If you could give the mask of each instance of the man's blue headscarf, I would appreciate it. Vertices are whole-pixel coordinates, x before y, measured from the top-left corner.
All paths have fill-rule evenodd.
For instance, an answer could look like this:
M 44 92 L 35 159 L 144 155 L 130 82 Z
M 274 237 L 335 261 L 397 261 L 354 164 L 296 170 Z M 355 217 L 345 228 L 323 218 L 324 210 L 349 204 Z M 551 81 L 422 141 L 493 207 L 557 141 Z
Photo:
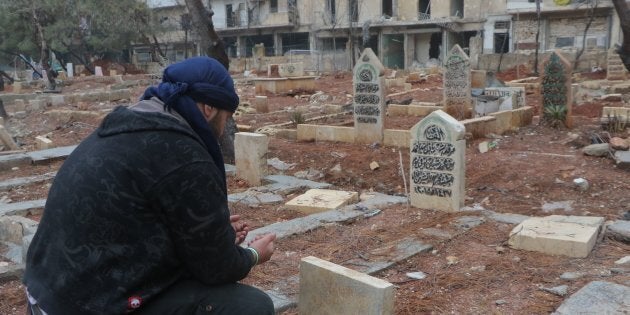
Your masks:
M 203 115 L 196 105 L 197 102 L 229 111 L 234 112 L 239 104 L 239 99 L 234 89 L 233 81 L 225 67 L 216 60 L 208 57 L 194 57 L 169 66 L 164 71 L 162 81 L 157 87 L 153 86 L 146 89 L 140 100 L 145 100 L 156 97 L 163 101 L 167 110 L 174 110 L 184 118 L 196 133 L 203 140 L 210 155 L 221 172 L 225 185 L 225 172 L 223 158 L 219 144 Z

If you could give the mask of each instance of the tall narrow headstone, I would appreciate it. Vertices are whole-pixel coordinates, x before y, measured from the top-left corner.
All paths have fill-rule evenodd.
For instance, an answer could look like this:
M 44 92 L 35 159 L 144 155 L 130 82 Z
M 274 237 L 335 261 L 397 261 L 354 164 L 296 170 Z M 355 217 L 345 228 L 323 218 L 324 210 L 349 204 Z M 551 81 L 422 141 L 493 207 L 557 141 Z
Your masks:
M 464 205 L 465 189 L 465 152 L 466 148 L 465 133 L 465 126 L 441 110 L 433 112 L 410 129 L 411 136 L 410 149 L 410 202 L 414 207 L 447 211 L 458 211 Z
M 67 76 L 70 78 L 74 77 L 74 71 L 73 64 L 71 63 L 67 63 L 66 67 L 67 71 Z
M 384 108 L 385 103 L 384 96 L 384 67 L 378 58 L 370 48 L 366 48 L 358 60 L 353 70 L 354 106 L 354 118 L 355 140 L 358 143 L 381 143 L 383 140 L 385 111 Z
M 446 112 L 458 120 L 469 118 L 471 111 L 472 102 L 471 93 L 471 71 L 469 58 L 457 43 L 451 50 L 444 64 L 443 79 L 444 107 Z
M 543 65 L 544 70 L 541 87 L 542 102 L 543 104 L 542 112 L 543 121 L 550 124 L 562 122 L 569 128 L 573 126 L 572 115 L 572 108 L 573 96 L 571 84 L 572 84 L 572 64 L 558 51 L 554 51 Z
M 103 76 L 103 72 L 102 67 L 98 66 L 95 66 L 95 76 Z

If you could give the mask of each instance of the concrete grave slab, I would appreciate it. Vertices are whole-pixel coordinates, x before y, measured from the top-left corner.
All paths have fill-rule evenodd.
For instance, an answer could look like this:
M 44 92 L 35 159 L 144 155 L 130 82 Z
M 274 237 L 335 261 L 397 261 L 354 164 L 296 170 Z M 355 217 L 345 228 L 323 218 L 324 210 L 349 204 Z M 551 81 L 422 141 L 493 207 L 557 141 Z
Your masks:
M 312 256 L 302 258 L 300 265 L 300 290 L 298 308 L 299 314 L 305 315 L 312 314 L 360 314 L 364 315 L 373 314 L 393 314 L 395 295 L 394 285 L 385 281 Z
M 41 212 L 45 204 L 46 199 L 41 199 L 37 200 L 28 201 L 5 204 L 0 204 L 0 216 L 5 215 L 24 215 L 30 212 Z
M 563 302 L 553 314 L 558 315 L 589 314 L 627 314 L 630 309 L 630 288 L 626 286 L 614 283 L 602 281 L 593 281 L 583 287 Z
M 511 231 L 508 243 L 513 248 L 540 252 L 553 255 L 562 255 L 572 257 L 587 257 L 594 246 L 602 229 L 604 221 L 604 217 L 572 216 L 565 216 L 554 215 L 546 217 L 542 217 L 530 218 L 522 222 Z
M 305 193 L 291 200 L 285 204 L 290 209 L 305 213 L 310 213 L 321 212 L 335 209 L 348 204 L 358 202 L 358 192 L 351 192 L 323 189 L 310 189 Z
M 616 151 L 614 157 L 615 155 L 615 159 L 617 167 L 621 169 L 630 170 L 630 151 Z
M 427 252 L 433 249 L 433 246 L 428 244 L 423 243 L 411 237 L 407 237 L 396 241 L 379 248 L 372 250 L 364 255 L 363 256 L 369 259 L 357 258 L 344 262 L 344 265 L 353 267 L 352 269 L 368 274 L 372 274 L 388 268 L 399 262 L 411 257 L 419 253 Z
M 28 152 L 24 153 L 31 158 L 33 164 L 45 163 L 53 160 L 65 158 L 72 153 L 77 146 L 76 145 L 72 146 L 67 146 L 44 150 Z

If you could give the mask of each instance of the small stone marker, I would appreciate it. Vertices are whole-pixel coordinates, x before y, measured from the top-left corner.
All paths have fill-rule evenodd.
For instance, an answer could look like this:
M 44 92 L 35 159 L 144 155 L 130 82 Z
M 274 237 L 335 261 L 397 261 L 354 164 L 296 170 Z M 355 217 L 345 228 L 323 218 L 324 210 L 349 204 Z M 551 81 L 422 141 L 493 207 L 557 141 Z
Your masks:
M 110 74 L 108 75 L 112 76 L 112 77 L 117 75 L 117 71 L 115 70 L 110 70 L 109 72 Z
M 412 206 L 420 208 L 433 209 L 448 211 L 458 211 L 464 205 L 465 189 L 465 155 L 466 147 L 465 126 L 441 110 L 437 110 L 430 114 L 411 129 L 410 156 L 410 201 Z
M 394 314 L 395 291 L 393 284 L 388 282 L 309 255 L 302 259 L 300 265 L 300 284 L 298 310 L 299 315 L 322 314 L 360 314 L 364 315 L 389 314 Z
M 258 113 L 267 113 L 269 112 L 268 103 L 268 97 L 266 96 L 255 96 L 255 108 Z
M 572 257 L 587 257 L 594 246 L 596 242 L 604 221 L 604 217 L 580 216 L 567 216 L 553 215 L 546 217 L 538 217 L 530 218 L 522 222 L 511 231 L 508 243 L 512 248 L 531 251 L 535 251 L 553 255 L 562 255 Z
M 370 48 L 366 48 L 358 60 L 353 70 L 354 106 L 354 119 L 355 141 L 358 143 L 382 143 L 384 131 L 384 122 L 385 112 L 384 107 L 385 103 L 384 96 L 384 67 L 378 58 Z
M 50 149 L 54 147 L 52 140 L 49 139 L 43 136 L 38 136 L 35 138 L 36 142 L 36 149 L 39 150 L 43 150 Z
M 266 175 L 267 161 L 266 156 L 268 149 L 268 137 L 263 134 L 244 132 L 237 132 L 235 136 L 234 144 L 235 156 L 236 176 L 245 180 L 249 185 L 258 186 L 262 184 L 262 178 Z
M 310 189 L 305 193 L 291 200 L 285 204 L 289 209 L 298 211 L 307 214 L 332 210 L 348 204 L 358 202 L 358 192 L 351 192 L 323 189 Z
M 98 66 L 95 66 L 95 76 L 103 76 L 103 74 L 102 67 Z
M 443 80 L 444 106 L 445 111 L 456 119 L 461 120 L 468 118 L 471 105 L 471 71 L 469 58 L 459 45 L 455 44 L 451 50 L 444 64 Z
M 544 65 L 544 73 L 541 86 L 541 91 L 543 106 L 543 112 L 542 119 L 549 122 L 559 119 L 569 128 L 573 126 L 572 115 L 572 105 L 573 101 L 572 84 L 572 64 L 558 51 L 554 51 Z

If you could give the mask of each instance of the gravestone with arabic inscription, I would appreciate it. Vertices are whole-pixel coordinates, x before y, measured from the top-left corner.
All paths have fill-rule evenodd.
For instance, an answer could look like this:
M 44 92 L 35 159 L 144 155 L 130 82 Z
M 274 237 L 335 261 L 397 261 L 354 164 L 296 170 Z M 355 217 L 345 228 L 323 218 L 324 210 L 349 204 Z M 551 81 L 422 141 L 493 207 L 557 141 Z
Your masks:
M 460 46 L 456 44 L 450 51 L 448 56 L 444 64 L 443 78 L 444 108 L 447 113 L 458 120 L 462 120 L 470 117 L 471 113 L 472 100 L 471 95 L 471 74 L 470 61 L 468 55 L 462 50 Z
M 353 70 L 354 108 L 354 118 L 355 142 L 360 143 L 372 143 L 376 142 L 381 143 L 383 140 L 385 111 L 384 108 L 385 103 L 384 96 L 384 67 L 378 58 L 370 48 L 366 48 L 363 52 Z
M 542 78 L 541 91 L 543 107 L 542 121 L 552 125 L 563 122 L 566 127 L 571 128 L 573 124 L 572 113 L 573 94 L 572 91 L 572 65 L 564 55 L 560 51 L 555 51 L 550 56 L 543 64 L 544 73 Z
M 465 126 L 454 118 L 440 109 L 432 113 L 415 125 L 410 131 L 411 135 L 410 150 L 410 201 L 412 206 L 427 209 L 433 209 L 452 212 L 457 211 L 464 206 L 465 188 L 465 152 L 466 148 L 465 133 Z

